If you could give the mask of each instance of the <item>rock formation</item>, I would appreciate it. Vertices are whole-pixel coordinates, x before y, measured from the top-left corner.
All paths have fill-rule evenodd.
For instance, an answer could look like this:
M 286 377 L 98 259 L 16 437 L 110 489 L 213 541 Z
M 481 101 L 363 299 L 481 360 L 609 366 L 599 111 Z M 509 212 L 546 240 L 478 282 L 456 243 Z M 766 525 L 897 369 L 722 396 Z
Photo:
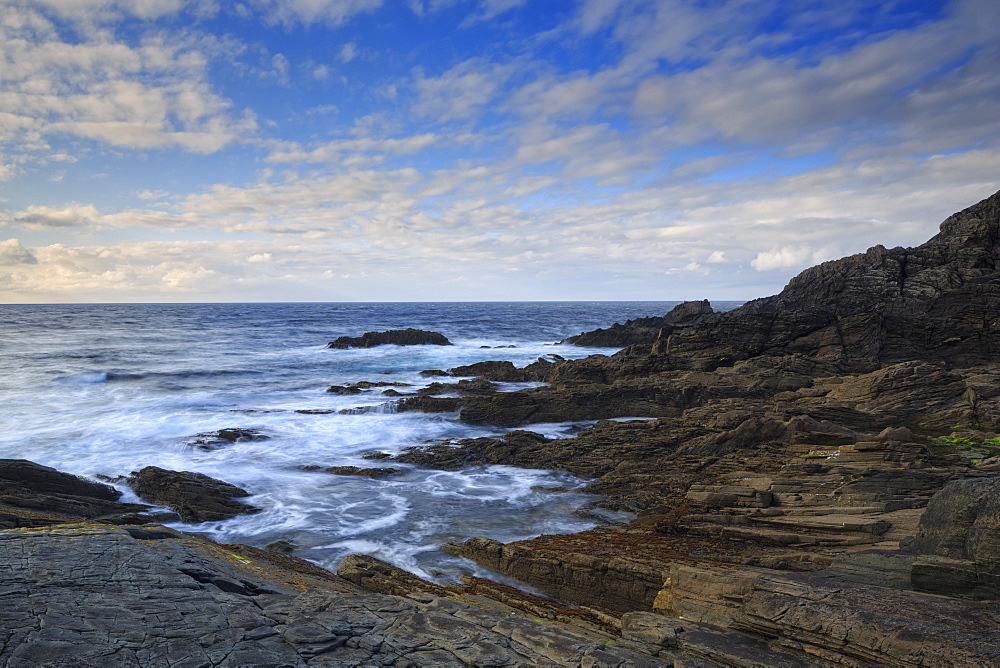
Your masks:
M 442 334 L 430 331 L 409 328 L 404 330 L 391 330 L 380 332 L 368 332 L 359 337 L 351 337 L 343 336 L 328 344 L 327 348 L 336 349 L 359 348 L 369 348 L 382 345 L 452 345 L 450 341 Z
M 172 471 L 148 465 L 137 472 L 133 472 L 125 481 L 139 497 L 151 503 L 166 506 L 176 511 L 184 522 L 205 522 L 232 518 L 238 515 L 260 512 L 260 509 L 236 500 L 251 495 L 246 490 L 199 473 L 184 471 Z

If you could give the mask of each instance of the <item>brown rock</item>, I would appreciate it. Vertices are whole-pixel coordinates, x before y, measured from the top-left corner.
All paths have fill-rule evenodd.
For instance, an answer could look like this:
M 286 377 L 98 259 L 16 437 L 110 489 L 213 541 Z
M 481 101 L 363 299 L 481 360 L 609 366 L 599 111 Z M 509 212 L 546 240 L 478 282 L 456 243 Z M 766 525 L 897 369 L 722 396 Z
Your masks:
M 234 499 L 250 496 L 248 491 L 197 472 L 175 471 L 149 466 L 129 475 L 127 483 L 139 497 L 157 505 L 164 505 L 178 512 L 184 522 L 202 522 L 228 519 L 241 514 L 259 513 L 262 509 L 239 502 Z

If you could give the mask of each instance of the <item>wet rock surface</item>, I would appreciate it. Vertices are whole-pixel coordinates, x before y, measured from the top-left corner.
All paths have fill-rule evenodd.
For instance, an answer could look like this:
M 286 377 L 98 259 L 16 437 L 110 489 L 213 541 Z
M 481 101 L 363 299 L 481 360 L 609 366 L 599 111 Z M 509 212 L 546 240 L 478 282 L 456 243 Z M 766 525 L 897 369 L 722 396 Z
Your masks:
M 186 442 L 189 446 L 208 451 L 229 446 L 235 443 L 252 441 L 266 440 L 270 437 L 256 429 L 246 428 L 224 428 L 214 432 L 202 433 L 196 435 Z
M 250 496 L 249 492 L 238 487 L 196 472 L 166 470 L 158 467 L 149 466 L 131 474 L 125 481 L 139 497 L 151 503 L 168 507 L 177 512 L 184 522 L 203 522 L 227 519 L 240 515 L 260 512 L 259 508 L 240 502 L 235 499 Z
M 450 341 L 442 334 L 430 331 L 409 328 L 402 330 L 391 330 L 380 332 L 368 332 L 359 337 L 353 337 L 343 336 L 328 344 L 327 348 L 336 349 L 359 348 L 369 348 L 384 345 L 452 345 Z

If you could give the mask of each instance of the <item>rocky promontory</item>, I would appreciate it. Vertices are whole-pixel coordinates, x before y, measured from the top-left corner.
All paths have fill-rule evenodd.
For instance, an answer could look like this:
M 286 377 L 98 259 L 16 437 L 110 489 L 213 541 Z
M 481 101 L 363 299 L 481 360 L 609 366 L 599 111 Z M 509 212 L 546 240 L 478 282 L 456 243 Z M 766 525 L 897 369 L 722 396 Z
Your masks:
M 494 464 L 568 471 L 588 481 L 577 492 L 593 495 L 592 513 L 602 507 L 635 512 L 635 521 L 505 544 L 480 536 L 444 548 L 545 595 L 471 576 L 451 585 L 432 583 L 363 554 L 346 558 L 335 575 L 283 553 L 218 543 L 148 522 L 147 506 L 120 503 L 115 489 L 21 461 L 0 462 L 0 568 L 4 573 L 0 659 L 10 665 L 283 665 L 864 666 L 1000 666 L 1000 192 L 943 221 L 939 234 L 917 248 L 875 249 L 803 271 L 781 293 L 719 314 L 706 302 L 687 302 L 665 315 L 640 319 L 567 339 L 576 345 L 621 347 L 616 354 L 568 361 L 549 356 L 523 368 L 493 360 L 424 375 L 463 378 L 453 385 L 435 381 L 400 399 L 393 409 L 454 412 L 462 421 L 511 429 L 495 437 L 415 445 L 401 453 L 376 456 L 395 465 L 453 470 Z M 552 438 L 532 430 L 532 424 L 585 422 L 573 438 Z M 394 470 L 345 467 L 324 470 L 347 475 L 380 475 Z M 504 393 L 495 384 L 526 381 L 546 384 Z M 237 492 L 211 483 L 232 505 Z M 182 497 L 196 488 L 178 485 Z

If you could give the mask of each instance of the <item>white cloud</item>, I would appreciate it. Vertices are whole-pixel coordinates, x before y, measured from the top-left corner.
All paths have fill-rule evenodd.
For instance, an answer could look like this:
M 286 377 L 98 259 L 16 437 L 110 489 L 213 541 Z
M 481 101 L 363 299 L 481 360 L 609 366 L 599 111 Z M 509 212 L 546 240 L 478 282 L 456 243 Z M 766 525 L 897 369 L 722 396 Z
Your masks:
M 23 226 L 30 229 L 82 227 L 94 224 L 100 217 L 98 210 L 92 205 L 72 204 L 59 209 L 46 206 L 34 205 L 28 207 L 23 211 L 12 214 L 7 218 L 7 222 Z
M 340 26 L 359 14 L 370 12 L 378 8 L 383 4 L 383 0 L 249 0 L 249 4 L 262 13 L 269 22 L 291 27 L 297 25 L 325 24 L 331 26 Z
M 787 246 L 774 247 L 770 250 L 759 253 L 751 262 L 751 266 L 758 271 L 768 271 L 777 269 L 800 268 L 807 266 L 814 255 L 814 250 L 804 246 L 795 247 Z
M 18 239 L 11 238 L 0 242 L 0 265 L 9 265 L 36 264 L 37 260 L 31 252 L 23 247 Z
M 482 109 L 496 97 L 500 88 L 513 72 L 513 68 L 508 65 L 501 66 L 478 60 L 470 60 L 457 65 L 437 77 L 425 77 L 418 71 L 413 85 L 418 98 L 413 105 L 413 111 L 422 116 L 442 122 L 446 121 L 468 119 L 478 116 Z
M 219 95 L 208 82 L 208 50 L 219 48 L 211 39 L 194 39 L 183 34 L 170 38 L 151 30 L 131 43 L 116 40 L 108 29 L 94 30 L 79 40 L 68 40 L 38 5 L 14 1 L 4 10 L 10 12 L 0 23 L 0 135 L 19 150 L 45 148 L 44 138 L 64 133 L 126 148 L 178 147 L 198 153 L 210 153 L 251 134 L 257 128 L 252 114 L 233 114 L 230 101 Z M 50 4 L 49 9 L 67 17 L 101 8 L 91 20 L 114 19 L 121 11 L 149 18 L 176 11 L 176 3 L 161 1 L 99 3 L 89 0 Z
M 358 49 L 356 43 L 350 42 L 343 45 L 339 51 L 338 58 L 342 63 L 348 63 L 355 59 L 358 54 Z

